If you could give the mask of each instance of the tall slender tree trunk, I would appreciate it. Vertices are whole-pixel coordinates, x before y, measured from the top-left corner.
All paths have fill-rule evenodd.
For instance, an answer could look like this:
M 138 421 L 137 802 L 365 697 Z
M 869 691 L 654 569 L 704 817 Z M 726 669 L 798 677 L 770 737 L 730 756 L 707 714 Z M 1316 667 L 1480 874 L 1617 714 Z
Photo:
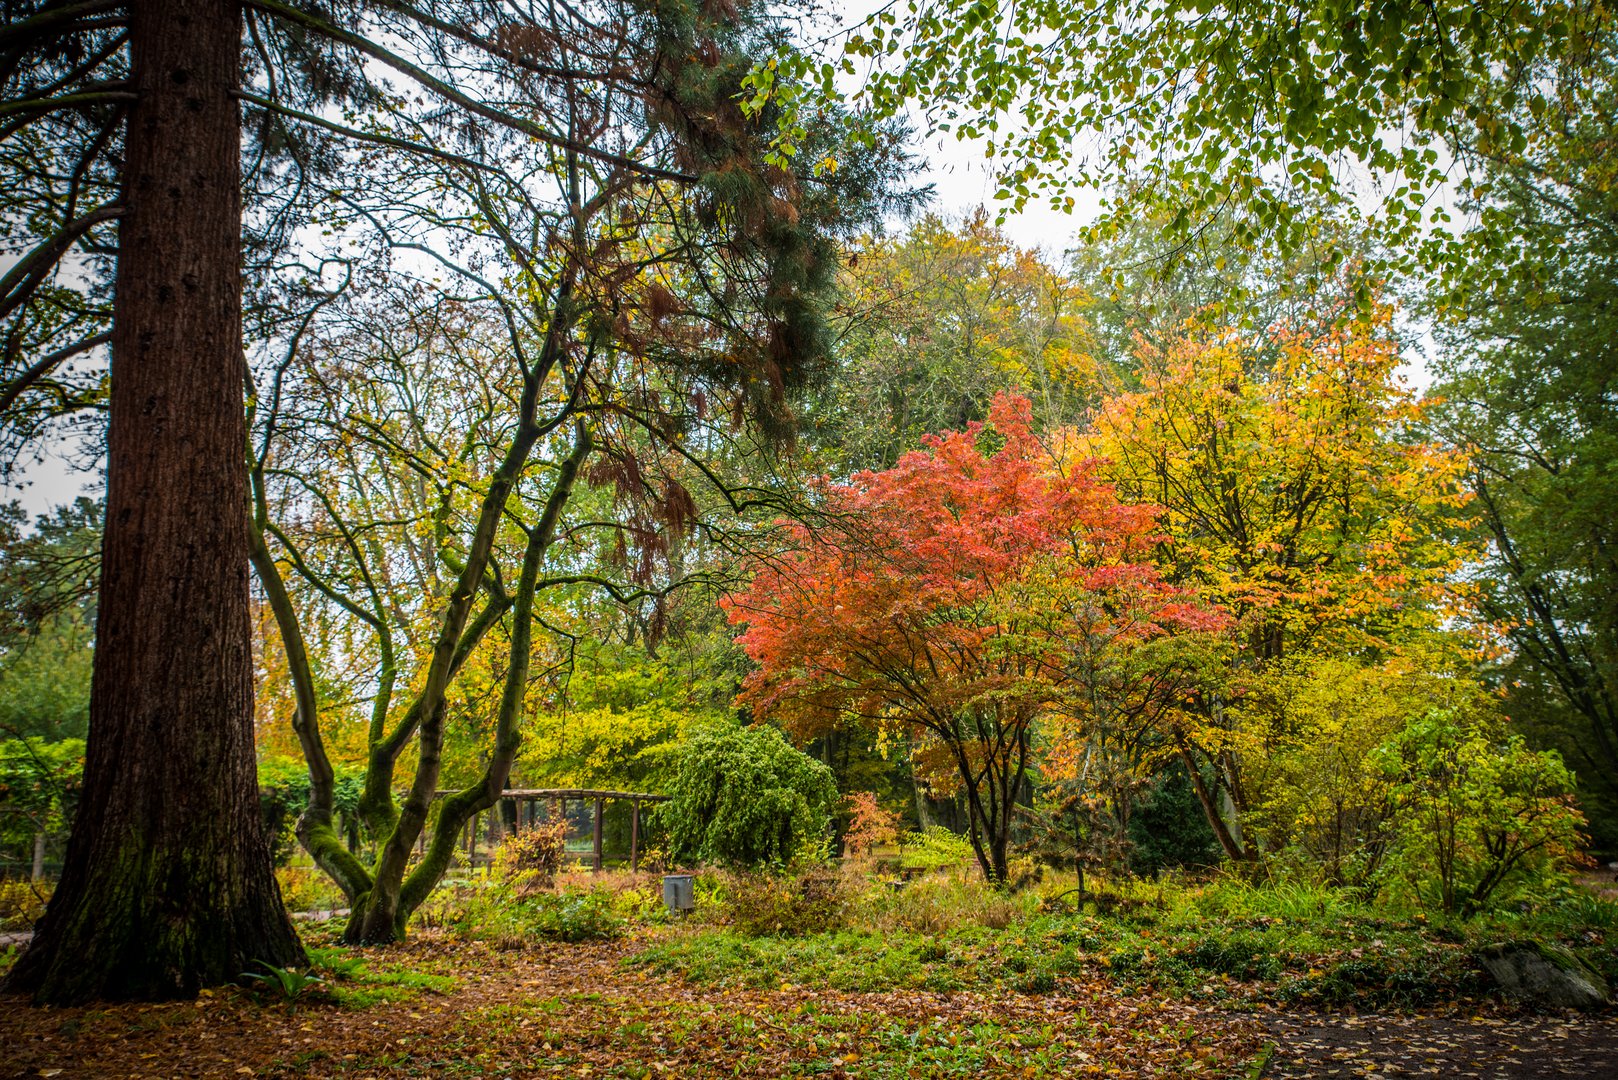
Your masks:
M 1221 804 L 1222 790 L 1211 790 L 1203 777 L 1197 762 L 1183 741 L 1178 747 L 1178 752 L 1207 821 L 1227 857 L 1238 864 L 1250 861 L 1250 852 L 1228 826 Z
M 130 0 L 130 43 L 136 100 L 129 115 L 113 342 L 106 524 L 84 789 L 59 888 L 9 983 L 45 1002 L 66 1003 L 95 998 L 168 998 L 235 978 L 257 960 L 284 966 L 303 961 L 302 948 L 281 904 L 259 818 L 252 732 L 240 263 L 240 122 L 236 100 L 241 35 L 239 6 L 229 0 Z

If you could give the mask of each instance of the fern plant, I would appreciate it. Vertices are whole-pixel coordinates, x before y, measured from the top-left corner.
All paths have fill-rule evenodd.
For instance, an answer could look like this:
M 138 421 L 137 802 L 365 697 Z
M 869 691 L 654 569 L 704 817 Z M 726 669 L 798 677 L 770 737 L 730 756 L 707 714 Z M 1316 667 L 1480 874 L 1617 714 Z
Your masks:
M 285 1002 L 295 1002 L 313 990 L 325 984 L 324 980 L 317 976 L 290 968 L 284 968 L 261 960 L 255 962 L 265 971 L 261 972 L 243 972 L 241 978 L 254 981 L 260 987 L 273 989 Z

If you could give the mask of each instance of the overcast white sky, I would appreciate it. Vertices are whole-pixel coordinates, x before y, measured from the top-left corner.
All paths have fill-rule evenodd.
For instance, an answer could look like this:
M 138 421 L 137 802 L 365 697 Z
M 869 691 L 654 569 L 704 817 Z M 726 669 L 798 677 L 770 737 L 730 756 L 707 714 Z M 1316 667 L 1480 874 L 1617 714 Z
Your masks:
M 928 165 L 921 180 L 935 185 L 937 197 L 932 209 L 947 216 L 960 217 L 979 206 L 994 208 L 995 186 L 980 144 L 959 142 L 953 135 L 935 136 L 919 145 L 919 152 Z M 1074 193 L 1078 205 L 1072 215 L 1051 209 L 1044 202 L 1032 202 L 1021 212 L 1010 217 L 1002 228 L 1019 247 L 1041 250 L 1055 261 L 1070 247 L 1077 230 L 1091 220 L 1098 208 L 1099 196 L 1089 188 Z

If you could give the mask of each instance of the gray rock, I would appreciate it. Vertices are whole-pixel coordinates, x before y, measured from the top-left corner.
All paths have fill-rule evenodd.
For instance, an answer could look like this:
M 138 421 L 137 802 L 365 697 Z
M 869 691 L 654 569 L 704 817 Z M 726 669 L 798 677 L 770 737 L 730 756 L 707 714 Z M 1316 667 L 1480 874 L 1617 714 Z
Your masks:
M 1519 941 L 1490 946 L 1481 950 L 1477 956 L 1481 964 L 1508 995 L 1528 1000 L 1542 1007 L 1586 1009 L 1602 1006 L 1611 1000 L 1609 989 L 1602 977 L 1563 947 L 1533 941 Z

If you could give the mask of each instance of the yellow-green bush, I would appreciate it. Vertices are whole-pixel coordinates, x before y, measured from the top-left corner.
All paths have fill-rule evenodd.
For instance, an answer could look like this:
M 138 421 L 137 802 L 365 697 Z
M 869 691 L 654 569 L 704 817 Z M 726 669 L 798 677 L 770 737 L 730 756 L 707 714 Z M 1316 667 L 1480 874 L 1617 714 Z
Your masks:
M 27 930 L 41 917 L 53 887 L 50 882 L 33 882 L 21 880 L 0 880 L 0 928 L 8 931 Z
M 780 875 L 761 873 L 731 875 L 725 891 L 725 907 L 732 923 L 739 931 L 752 936 L 797 936 L 825 931 L 841 925 L 848 902 L 847 892 L 841 875 L 831 868 L 818 867 L 799 875 Z
M 347 901 L 333 880 L 316 866 L 279 866 L 275 870 L 284 905 L 288 911 L 296 912 L 334 910 L 344 907 Z

